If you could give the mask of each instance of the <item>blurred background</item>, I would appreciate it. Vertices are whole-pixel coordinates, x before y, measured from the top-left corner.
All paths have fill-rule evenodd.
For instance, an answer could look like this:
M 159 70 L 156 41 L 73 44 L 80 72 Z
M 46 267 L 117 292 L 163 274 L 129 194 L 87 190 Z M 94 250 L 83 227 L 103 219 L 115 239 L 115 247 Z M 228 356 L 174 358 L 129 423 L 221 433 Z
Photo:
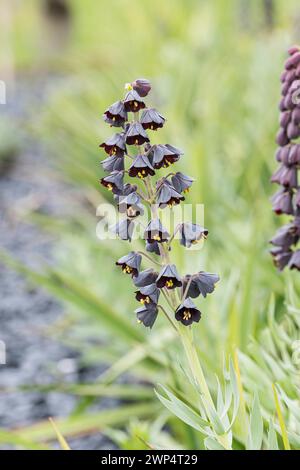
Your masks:
M 150 333 L 137 325 L 133 311 L 136 307 L 131 282 L 114 267 L 114 260 L 128 251 L 127 242 L 96 239 L 96 207 L 112 197 L 97 183 L 103 172 L 99 162 L 106 157 L 97 146 L 111 134 L 101 117 L 104 110 L 123 95 L 124 83 L 146 76 L 152 83 L 153 91 L 148 99 L 167 119 L 167 125 L 154 137 L 159 142 L 167 142 L 184 149 L 185 155 L 176 167 L 197 179 L 186 201 L 205 204 L 205 224 L 210 234 L 203 250 L 190 253 L 175 247 L 174 257 L 182 273 L 203 269 L 220 274 L 221 280 L 214 295 L 199 302 L 203 317 L 197 329 L 199 353 L 212 390 L 214 375 L 222 373 L 223 360 L 238 347 L 241 372 L 246 394 L 258 389 L 265 415 L 272 413 L 271 383 L 277 379 L 292 399 L 298 400 L 295 372 L 286 366 L 286 359 L 292 355 L 292 342 L 298 338 L 299 325 L 293 316 L 298 312 L 297 272 L 277 274 L 268 253 L 268 241 L 283 220 L 275 220 L 269 200 L 275 190 L 268 181 L 276 166 L 274 158 L 280 91 L 279 79 L 287 47 L 300 41 L 300 9 L 298 0 L 151 0 L 0 0 L 0 80 L 5 83 L 6 104 L 0 104 L 0 339 L 6 345 L 6 364 L 0 365 L 0 448 L 56 448 L 55 435 L 46 418 L 53 416 L 73 449 L 147 448 L 147 441 L 166 447 L 195 448 L 197 437 L 180 421 L 161 408 L 153 392 L 153 386 L 159 382 L 176 380 L 176 363 L 180 350 L 168 325 L 161 318 Z M 289 333 L 283 354 L 271 341 L 276 328 Z M 271 297 L 276 300 L 271 314 L 268 306 Z

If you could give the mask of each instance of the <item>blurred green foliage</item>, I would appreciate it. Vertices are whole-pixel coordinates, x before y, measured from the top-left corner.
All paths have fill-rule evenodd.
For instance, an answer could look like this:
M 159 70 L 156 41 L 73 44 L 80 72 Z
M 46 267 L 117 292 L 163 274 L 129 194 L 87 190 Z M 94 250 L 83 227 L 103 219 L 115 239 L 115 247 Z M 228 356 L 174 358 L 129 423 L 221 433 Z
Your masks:
M 300 10 L 297 1 L 274 0 L 274 29 L 269 28 L 263 1 L 244 2 L 240 0 L 169 0 L 148 2 L 139 0 L 86 1 L 74 0 L 70 2 L 71 20 L 68 40 L 63 48 L 54 54 L 43 54 L 43 44 L 47 39 L 37 1 L 28 0 L 26 9 L 20 7 L 16 15 L 13 36 L 15 62 L 20 71 L 32 68 L 58 73 L 64 77 L 52 90 L 42 111 L 30 125 L 33 135 L 46 145 L 55 162 L 59 177 L 73 183 L 79 191 L 88 209 L 79 211 L 76 205 L 68 220 L 51 220 L 35 215 L 35 219 L 45 228 L 61 235 L 56 247 L 57 266 L 34 278 L 62 299 L 79 322 L 92 320 L 105 345 L 98 348 L 84 343 L 84 327 L 79 335 L 75 325 L 70 333 L 62 332 L 63 340 L 80 346 L 88 360 L 106 362 L 112 365 L 99 381 L 107 385 L 128 370 L 135 379 L 153 382 L 164 380 L 167 366 L 169 383 L 176 384 L 176 361 L 180 352 L 162 318 L 151 333 L 136 325 L 133 311 L 135 304 L 131 283 L 114 268 L 114 260 L 130 249 L 126 242 L 96 240 L 96 206 L 110 197 L 96 182 L 102 174 L 99 160 L 106 157 L 96 146 L 110 135 L 110 129 L 102 122 L 101 115 L 106 107 L 120 98 L 125 83 L 141 76 L 149 77 L 153 86 L 151 101 L 167 119 L 166 127 L 154 135 L 154 142 L 167 142 L 184 149 L 185 154 L 177 168 L 197 179 L 186 201 L 205 205 L 205 224 L 210 233 L 203 250 L 189 252 L 176 245 L 173 256 L 182 273 L 204 270 L 220 273 L 221 280 L 214 295 L 199 302 L 203 317 L 197 329 L 199 353 L 210 384 L 214 391 L 213 373 L 222 374 L 224 356 L 238 348 L 247 357 L 250 340 L 259 341 L 268 324 L 267 310 L 271 293 L 275 296 L 274 322 L 280 321 L 285 312 L 284 306 L 286 286 L 294 284 L 297 300 L 297 273 L 277 273 L 268 254 L 268 243 L 278 223 L 272 213 L 269 199 L 273 191 L 269 179 L 274 167 L 275 136 L 278 123 L 279 80 L 286 48 L 299 39 Z M 171 419 L 173 437 L 185 447 L 202 446 L 191 431 Z M 135 437 L 127 433 L 115 434 L 115 440 L 126 448 L 132 448 Z M 241 378 L 247 377 L 247 363 L 242 360 Z M 260 401 L 268 416 L 272 413 L 264 399 Z M 259 351 L 253 359 L 253 342 L 250 360 L 259 361 Z M 270 384 L 278 379 L 271 371 Z M 146 427 L 140 435 L 149 435 Z

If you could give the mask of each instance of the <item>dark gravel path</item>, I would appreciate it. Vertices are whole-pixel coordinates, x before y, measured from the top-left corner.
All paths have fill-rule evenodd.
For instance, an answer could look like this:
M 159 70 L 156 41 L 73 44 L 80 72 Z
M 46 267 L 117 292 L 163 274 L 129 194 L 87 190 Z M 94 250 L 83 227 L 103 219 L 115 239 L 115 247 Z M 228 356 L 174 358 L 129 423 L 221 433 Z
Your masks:
M 40 334 L 41 330 L 58 319 L 63 315 L 62 306 L 54 299 L 38 288 L 29 287 L 27 282 L 19 275 L 0 264 L 0 339 L 6 343 L 6 365 L 0 365 L 0 389 L 36 383 L 49 384 L 59 376 L 66 382 L 83 382 L 97 376 L 101 370 L 85 369 L 79 364 L 78 352 L 67 348 L 61 344 Z M 36 267 L 42 260 L 51 259 L 51 251 L 53 240 L 25 221 L 27 211 L 36 207 L 42 207 L 44 212 L 57 213 L 64 211 L 73 190 L 67 186 L 54 181 L 51 177 L 51 165 L 47 156 L 40 147 L 39 143 L 33 141 L 28 135 L 24 135 L 21 152 L 10 167 L 0 170 L 0 245 L 27 264 Z M 50 416 L 66 416 L 73 411 L 77 403 L 76 397 L 54 392 L 46 393 L 16 391 L 18 392 L 0 393 L 0 427 L 11 428 L 27 425 Z M 26 82 L 22 81 L 15 94 L 13 99 L 5 108 L 6 115 L 15 122 L 26 119 L 32 111 L 43 105 L 47 92 L 46 83 L 39 83 L 34 86 L 31 81 Z M 99 434 L 88 437 L 83 437 L 69 441 L 73 449 L 108 449 L 114 447 Z

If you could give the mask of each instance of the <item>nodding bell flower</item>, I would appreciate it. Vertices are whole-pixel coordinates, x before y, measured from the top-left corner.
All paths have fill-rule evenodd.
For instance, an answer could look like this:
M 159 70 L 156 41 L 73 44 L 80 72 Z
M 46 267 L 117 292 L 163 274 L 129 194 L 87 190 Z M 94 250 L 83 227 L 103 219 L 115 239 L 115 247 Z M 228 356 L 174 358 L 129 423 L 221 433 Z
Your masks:
M 173 185 L 175 189 L 178 193 L 185 193 L 189 192 L 189 190 L 194 180 L 194 179 L 180 172 L 177 172 L 176 174 L 172 176 L 171 180 Z
M 149 80 L 141 78 L 142 79 L 137 79 L 133 82 L 131 84 L 132 88 L 142 97 L 146 97 L 150 91 L 151 89 L 151 85 L 149 81 Z
M 134 252 L 130 252 L 129 254 L 122 257 L 116 262 L 116 265 L 121 267 L 124 274 L 125 273 L 135 277 L 138 276 L 141 263 L 142 257 L 139 253 Z
M 136 300 L 143 304 L 147 304 L 152 303 L 157 304 L 159 298 L 160 292 L 155 283 L 147 286 L 143 287 L 136 291 Z
M 182 245 L 188 248 L 194 245 L 207 238 L 208 234 L 208 230 L 204 228 L 197 224 L 189 223 L 182 223 L 179 228 L 180 240 L 181 245 Z
M 108 190 L 113 192 L 115 194 L 119 194 L 121 193 L 123 189 L 123 185 L 124 173 L 123 171 L 113 171 L 112 173 L 105 177 L 100 180 L 101 185 L 108 189 Z
M 141 200 L 139 196 L 136 192 L 133 192 L 126 196 L 120 196 L 118 202 L 118 209 L 120 213 L 125 213 L 129 219 L 135 218 L 140 215 L 143 215 L 144 211 L 143 205 L 141 204 Z
M 133 278 L 133 282 L 135 286 L 140 288 L 148 286 L 156 282 L 157 276 L 158 278 L 158 273 L 152 269 L 150 268 L 140 272 L 138 276 Z
M 137 217 L 149 212 L 152 218 L 143 225 L 145 250 L 137 252 L 133 251 L 119 259 L 116 263 L 124 273 L 129 274 L 136 289 L 135 297 L 143 305 L 135 311 L 138 322 L 151 329 L 154 324 L 160 308 L 168 316 L 167 309 L 171 308 L 173 314 L 178 321 L 187 326 L 200 320 L 201 314 L 191 299 L 201 295 L 204 297 L 213 292 L 220 276 L 202 271 L 193 275 L 179 276 L 176 266 L 171 261 L 172 249 L 171 245 L 178 231 L 180 235 L 180 244 L 188 248 L 207 237 L 209 231 L 195 223 L 181 222 L 173 232 L 171 236 L 161 222 L 158 209 L 174 206 L 185 200 L 184 193 L 188 192 L 194 179 L 180 172 L 172 172 L 153 182 L 157 170 L 167 168 L 178 161 L 184 152 L 169 144 L 152 144 L 147 134 L 148 129 L 157 131 L 165 125 L 165 118 L 155 109 L 146 105 L 143 98 L 147 96 L 152 87 L 147 79 L 137 79 L 125 86 L 126 92 L 125 99 L 112 104 L 103 114 L 104 121 L 115 127 L 122 127 L 122 130 L 100 145 L 109 156 L 101 162 L 104 171 L 110 173 L 101 179 L 101 184 L 114 193 L 113 197 L 119 212 L 124 217 L 112 229 L 123 240 L 132 241 L 134 230 L 139 221 Z M 283 186 L 282 191 L 275 196 L 274 205 L 277 211 L 286 212 L 295 210 L 298 221 L 276 235 L 272 241 L 274 248 L 274 259 L 279 266 L 289 263 L 293 253 L 290 249 L 290 244 L 300 237 L 300 189 L 298 190 L 296 169 L 300 164 L 300 144 L 289 143 L 288 150 L 283 147 L 276 154 L 276 158 L 281 164 L 281 168 L 272 179 Z M 282 111 L 281 124 L 284 128 L 279 137 L 280 143 L 290 142 L 290 137 L 296 135 L 295 126 L 300 125 L 300 109 L 284 109 L 286 104 L 285 100 L 281 104 Z M 140 271 L 142 257 L 160 266 L 160 273 L 151 268 Z M 137 177 L 136 184 L 131 184 L 123 180 L 128 176 L 130 181 Z M 291 76 L 283 78 L 287 82 L 292 83 Z M 292 266 L 297 268 L 297 258 Z M 158 304 L 159 298 L 166 304 Z M 181 301 L 174 302 L 178 296 Z M 138 146 L 132 150 L 131 146 Z M 287 95 L 287 100 L 292 98 Z
M 196 274 L 192 275 L 186 275 L 183 280 L 183 284 L 182 291 L 185 293 L 187 287 L 189 284 L 188 290 L 186 295 L 192 298 L 196 298 L 201 294 L 205 299 L 208 293 L 209 294 L 213 292 L 215 288 L 215 284 L 219 281 L 220 277 L 216 274 L 201 271 Z
M 124 157 L 122 156 L 109 156 L 101 162 L 104 171 L 108 172 L 117 171 L 124 171 L 125 167 L 124 166 Z
M 135 310 L 135 312 L 137 316 L 138 322 L 143 324 L 146 327 L 152 328 L 156 320 L 158 313 L 158 309 L 155 303 L 148 303 L 150 304 L 145 303 L 142 307 Z
M 149 141 L 147 134 L 142 126 L 139 122 L 132 122 L 134 123 L 130 124 L 127 130 L 126 135 L 126 143 L 129 145 L 136 145 L 140 146 Z
M 300 48 L 297 46 L 292 46 L 288 52 L 289 56 L 285 63 L 285 70 L 281 76 L 282 88 L 282 98 L 279 105 L 280 113 L 280 129 L 277 135 L 276 140 L 279 147 L 276 152 L 275 159 L 282 164 L 275 172 L 271 178 L 271 182 L 283 186 L 272 198 L 273 210 L 278 215 L 285 214 L 295 216 L 294 222 L 291 222 L 278 230 L 276 234 L 269 242 L 276 247 L 270 250 L 275 265 L 279 270 L 283 270 L 287 266 L 291 269 L 296 268 L 297 260 L 297 251 L 293 252 L 293 248 L 299 241 L 299 233 L 298 226 L 300 203 L 300 197 L 298 181 L 298 171 L 300 167 L 300 144 L 294 141 L 300 137 Z
M 123 197 L 127 196 L 132 193 L 137 191 L 137 185 L 133 185 L 129 183 L 125 183 L 127 184 L 124 184 L 123 189 L 120 195 L 115 195 L 114 197 L 118 203 L 121 197 Z
M 145 108 L 145 104 L 141 98 L 141 97 L 133 88 L 126 93 L 123 103 L 126 111 L 135 113 L 140 111 L 141 109 Z
M 144 129 L 156 130 L 163 127 L 165 120 L 165 118 L 158 113 L 154 108 L 147 108 L 142 113 L 140 121 Z
M 101 144 L 100 143 L 100 147 L 104 148 L 105 152 L 110 155 L 114 155 L 119 157 L 123 157 L 126 152 L 125 137 L 124 133 L 119 133 L 115 134 L 110 138 L 106 141 Z
M 291 215 L 294 213 L 293 204 L 292 199 L 293 201 L 293 192 L 284 188 L 284 189 L 279 190 L 277 193 L 276 192 L 272 198 L 273 207 L 273 211 L 278 215 L 285 214 Z
M 149 157 L 154 168 L 157 169 L 164 168 L 168 168 L 172 164 L 178 161 L 180 157 L 183 153 L 178 149 L 172 146 L 167 144 L 163 145 L 159 144 L 157 145 L 153 145 L 148 152 L 149 153 Z
M 292 245 L 296 244 L 299 240 L 300 236 L 300 225 L 296 226 L 294 223 L 290 223 L 278 229 L 278 230 L 275 235 L 270 241 L 271 244 L 275 246 L 285 247 L 289 247 L 288 248 Z
M 273 175 L 271 179 L 271 182 L 276 183 L 288 188 L 298 188 L 297 168 L 293 166 L 287 166 L 283 164 L 279 168 Z
M 298 144 L 292 144 L 287 146 L 277 149 L 275 157 L 277 161 L 282 163 L 286 166 L 288 167 L 299 166 L 300 164 L 300 145 Z
M 288 249 L 285 250 L 285 249 L 281 247 L 276 247 L 272 249 L 271 248 L 270 253 L 273 259 L 274 264 L 277 268 L 280 272 L 281 271 L 288 265 L 291 258 L 294 252 Z
M 118 101 L 113 104 L 104 112 L 103 117 L 104 121 L 111 125 L 112 126 L 116 127 L 120 127 L 124 125 L 124 124 L 127 120 L 127 113 L 123 102 L 122 101 Z
M 168 241 L 170 235 L 162 225 L 160 220 L 158 219 L 154 219 L 149 222 L 144 233 L 144 237 L 147 242 L 151 244 L 156 242 L 161 243 Z
M 176 191 L 169 181 L 165 180 L 163 181 L 158 183 L 157 192 L 157 202 L 160 208 L 171 207 L 178 204 L 186 198 Z
M 300 250 L 298 250 L 294 252 L 290 260 L 288 265 L 290 269 L 298 269 L 296 270 L 300 271 Z
M 192 324 L 194 322 L 199 322 L 200 318 L 201 318 L 201 314 L 200 310 L 196 308 L 195 304 L 193 302 L 190 298 L 186 298 L 183 302 L 177 309 L 175 313 L 175 316 L 176 320 L 180 321 L 183 325 L 188 326 Z
M 150 243 L 146 241 L 146 251 L 151 252 L 149 253 L 154 253 L 159 256 L 160 256 L 161 253 L 160 252 L 159 244 L 158 242 L 154 242 Z
M 155 173 L 154 169 L 146 155 L 138 155 L 133 162 L 130 167 L 128 171 L 129 176 L 132 177 L 137 177 L 141 179 L 142 179 L 148 176 L 153 176 Z
M 129 219 L 124 219 L 120 221 L 112 228 L 112 232 L 116 234 L 121 240 L 126 240 L 130 242 L 131 242 L 133 233 L 134 231 L 134 222 Z
M 175 289 L 176 287 L 180 287 L 182 286 L 182 282 L 180 277 L 174 264 L 169 264 L 165 266 L 164 266 L 160 272 L 156 281 L 156 284 L 159 289 L 166 287 L 168 289 Z

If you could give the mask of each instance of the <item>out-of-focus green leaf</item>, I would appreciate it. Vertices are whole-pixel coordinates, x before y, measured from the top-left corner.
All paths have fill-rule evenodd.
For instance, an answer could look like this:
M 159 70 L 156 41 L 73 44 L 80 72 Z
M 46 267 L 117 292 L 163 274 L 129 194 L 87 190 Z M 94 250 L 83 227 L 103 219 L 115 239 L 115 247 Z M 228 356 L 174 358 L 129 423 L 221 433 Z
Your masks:
M 268 434 L 268 450 L 277 450 L 279 449 L 278 444 L 276 432 L 274 428 L 274 425 L 272 420 L 270 420 Z
M 164 406 L 168 409 L 184 422 L 205 435 L 210 434 L 208 426 L 209 426 L 209 423 L 198 415 L 198 414 L 180 400 L 171 392 L 167 388 L 160 385 L 160 386 L 165 393 L 169 399 L 167 399 L 161 395 L 157 390 L 155 392 L 157 396 Z
M 263 437 L 263 420 L 261 415 L 260 404 L 258 394 L 255 395 L 252 408 L 250 416 L 250 427 L 249 431 L 247 449 L 250 450 L 260 450 L 261 448 Z

